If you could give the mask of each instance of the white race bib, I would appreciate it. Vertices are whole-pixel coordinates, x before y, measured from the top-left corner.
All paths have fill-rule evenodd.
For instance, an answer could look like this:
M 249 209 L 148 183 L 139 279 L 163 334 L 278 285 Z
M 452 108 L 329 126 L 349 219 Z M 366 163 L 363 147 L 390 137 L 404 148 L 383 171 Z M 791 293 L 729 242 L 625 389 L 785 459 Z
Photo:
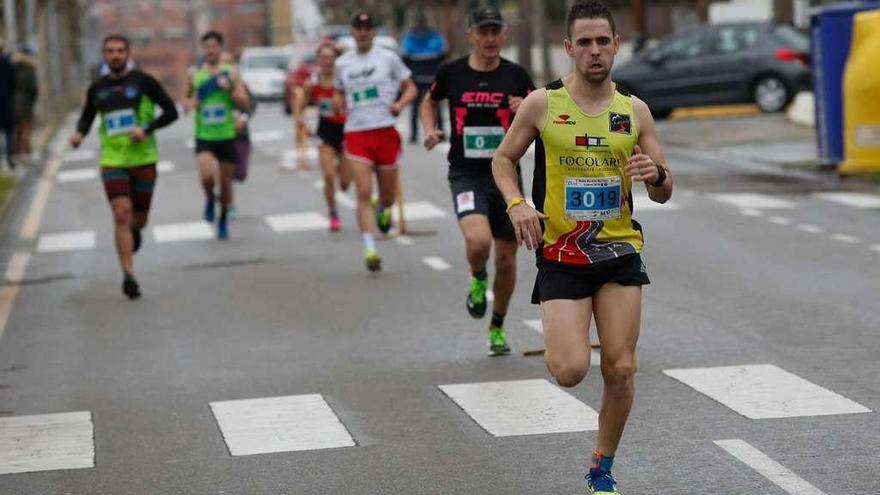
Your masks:
M 126 134 L 130 133 L 137 125 L 136 117 L 133 109 L 129 108 L 115 111 L 104 114 L 104 120 L 106 135 L 111 136 Z
M 203 123 L 209 125 L 224 124 L 227 120 L 227 109 L 225 105 L 221 104 L 212 104 L 203 106 L 201 110 L 202 120 Z
M 354 106 L 357 107 L 370 105 L 376 103 L 379 99 L 380 94 L 378 86 L 373 85 L 358 89 L 352 92 L 352 101 Z
M 474 191 L 467 191 L 460 193 L 456 196 L 457 212 L 459 214 L 469 211 L 475 210 L 475 206 Z
M 464 152 L 464 157 L 468 158 L 483 159 L 492 157 L 502 141 L 505 134 L 504 128 L 499 126 L 465 126 L 462 133 Z
M 621 192 L 621 176 L 614 177 L 587 178 L 579 177 L 566 179 L 565 188 L 565 214 L 568 219 L 576 221 L 598 221 L 620 218 Z

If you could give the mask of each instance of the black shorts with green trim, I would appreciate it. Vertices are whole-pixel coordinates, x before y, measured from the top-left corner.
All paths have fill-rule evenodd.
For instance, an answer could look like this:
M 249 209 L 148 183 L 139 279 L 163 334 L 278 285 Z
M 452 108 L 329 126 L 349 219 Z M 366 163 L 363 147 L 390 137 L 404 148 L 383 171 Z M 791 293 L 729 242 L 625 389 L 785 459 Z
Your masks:
M 532 304 L 540 304 L 550 300 L 559 299 L 576 300 L 593 297 L 604 284 L 613 283 L 625 286 L 640 286 L 650 284 L 646 269 L 639 254 L 629 254 L 619 258 L 590 265 L 573 267 L 563 265 L 556 263 L 543 262 L 538 264 L 538 271 L 531 299 Z

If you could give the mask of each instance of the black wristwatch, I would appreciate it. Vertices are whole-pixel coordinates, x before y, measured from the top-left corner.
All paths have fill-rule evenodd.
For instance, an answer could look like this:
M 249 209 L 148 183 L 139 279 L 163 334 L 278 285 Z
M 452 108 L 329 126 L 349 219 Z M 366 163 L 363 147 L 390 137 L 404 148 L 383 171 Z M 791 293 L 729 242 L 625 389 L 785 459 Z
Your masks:
M 667 177 L 667 173 L 664 167 L 657 164 L 655 164 L 659 175 L 658 180 L 653 183 L 649 184 L 653 187 L 661 187 L 664 183 Z

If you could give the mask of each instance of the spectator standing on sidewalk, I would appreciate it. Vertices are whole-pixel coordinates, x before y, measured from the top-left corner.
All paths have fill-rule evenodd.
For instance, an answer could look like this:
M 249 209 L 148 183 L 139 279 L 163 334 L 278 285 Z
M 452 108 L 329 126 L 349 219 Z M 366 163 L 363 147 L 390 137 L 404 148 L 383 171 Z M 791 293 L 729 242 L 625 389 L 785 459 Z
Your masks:
M 14 68 L 5 51 L 4 43 L 2 38 L 0 38 L 0 131 L 4 135 L 0 142 L 0 147 L 3 151 L 0 155 L 0 168 L 15 167 L 12 159 L 13 149 L 12 134 L 13 126 L 12 97 L 15 90 L 15 75 Z
M 434 80 L 436 74 L 443 62 L 447 54 L 448 48 L 446 41 L 440 33 L 431 29 L 428 25 L 426 18 L 423 14 L 419 14 L 412 30 L 404 36 L 401 49 L 401 58 L 413 74 L 413 78 L 418 90 L 418 96 L 412 103 L 410 142 L 415 144 L 419 139 L 418 127 L 419 123 L 419 106 Z M 442 130 L 442 120 L 437 111 L 436 121 Z
M 14 149 L 17 160 L 31 160 L 31 137 L 33 126 L 33 116 L 34 108 L 38 95 L 38 82 L 36 70 L 36 62 L 33 49 L 27 44 L 21 44 L 13 59 L 13 64 L 15 75 L 15 91 L 13 97 L 13 112 L 15 135 Z

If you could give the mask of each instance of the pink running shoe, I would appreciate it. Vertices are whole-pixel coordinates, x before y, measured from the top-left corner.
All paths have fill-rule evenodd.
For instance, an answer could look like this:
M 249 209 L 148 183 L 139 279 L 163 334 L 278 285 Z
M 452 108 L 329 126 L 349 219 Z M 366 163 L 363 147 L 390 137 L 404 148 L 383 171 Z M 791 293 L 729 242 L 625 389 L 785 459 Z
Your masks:
M 331 232 L 339 232 L 341 229 L 341 223 L 338 217 L 332 217 L 330 220 L 330 227 L 329 227 Z

